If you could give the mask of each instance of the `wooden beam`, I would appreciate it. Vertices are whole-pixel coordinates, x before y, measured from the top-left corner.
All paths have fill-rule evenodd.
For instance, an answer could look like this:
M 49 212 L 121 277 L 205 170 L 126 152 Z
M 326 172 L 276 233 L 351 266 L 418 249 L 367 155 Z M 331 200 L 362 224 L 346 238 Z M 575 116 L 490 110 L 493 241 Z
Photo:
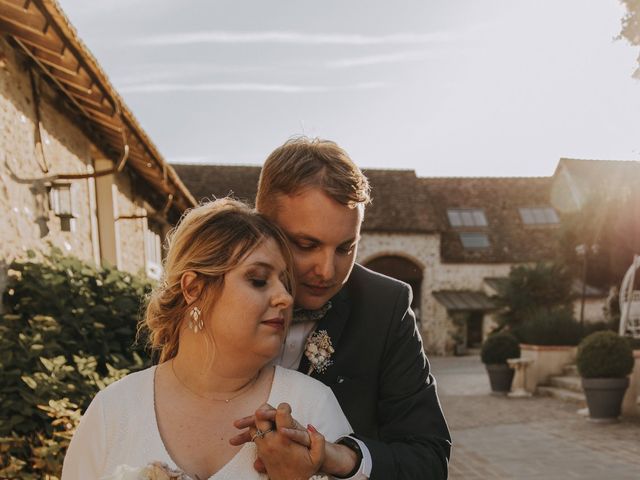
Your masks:
M 70 70 L 63 65 L 59 62 L 54 60 L 51 60 L 51 56 L 43 55 L 42 52 L 34 52 L 34 56 L 38 58 L 41 63 L 62 72 L 72 75 L 76 75 L 76 69 Z
M 47 23 L 42 16 L 32 10 L 26 10 L 20 6 L 3 1 L 4 2 L 0 2 L 0 17 L 1 17 L 14 24 L 23 26 L 34 33 L 39 34 L 43 34 L 43 30 Z
M 76 59 L 70 55 L 65 55 L 53 54 L 50 52 L 38 49 L 38 47 L 34 47 L 35 51 L 34 54 L 45 63 L 50 64 L 56 68 L 72 75 L 78 75 L 77 71 L 80 65 Z
M 42 49 L 50 51 L 51 53 L 59 55 L 62 51 L 63 43 L 57 38 L 49 36 L 44 36 L 39 32 L 36 33 L 19 25 L 12 23 L 9 18 L 0 17 L 0 30 L 11 35 L 24 42 Z
M 91 95 L 95 93 L 93 89 L 94 86 L 90 79 L 81 77 L 80 75 L 71 75 L 59 70 L 51 73 L 59 81 L 76 89 L 81 91 L 87 95 Z

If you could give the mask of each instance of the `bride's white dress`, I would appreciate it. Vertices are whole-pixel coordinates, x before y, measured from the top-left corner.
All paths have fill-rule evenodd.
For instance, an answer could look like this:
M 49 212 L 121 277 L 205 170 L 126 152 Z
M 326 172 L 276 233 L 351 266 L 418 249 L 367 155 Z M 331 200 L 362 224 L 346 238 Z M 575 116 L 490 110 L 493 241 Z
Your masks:
M 154 404 L 154 382 L 155 366 L 127 376 L 98 393 L 86 411 L 73 438 L 64 461 L 62 480 L 76 480 L 99 479 L 113 474 L 119 466 L 142 467 L 154 461 L 160 461 L 173 468 L 178 468 L 167 452 L 160 435 L 156 419 Z M 312 424 L 330 441 L 349 434 L 352 430 L 331 389 L 318 381 L 295 371 L 276 366 L 268 403 L 274 406 L 286 401 L 291 405 L 296 419 L 303 425 Z M 208 480 L 250 480 L 267 479 L 266 475 L 257 473 L 252 467 L 256 456 L 256 446 L 252 443 L 246 443 L 226 465 L 212 476 Z

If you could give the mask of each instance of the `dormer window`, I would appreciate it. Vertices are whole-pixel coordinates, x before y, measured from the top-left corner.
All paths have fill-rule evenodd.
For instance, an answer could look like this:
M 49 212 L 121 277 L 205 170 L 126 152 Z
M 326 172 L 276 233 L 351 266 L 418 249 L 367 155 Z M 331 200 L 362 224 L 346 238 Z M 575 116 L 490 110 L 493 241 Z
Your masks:
M 487 234 L 478 232 L 461 232 L 459 235 L 461 241 L 464 248 L 472 250 L 475 249 L 482 249 L 490 247 L 490 243 Z
M 549 207 L 529 207 L 527 208 L 519 208 L 520 215 L 523 223 L 526 225 L 554 225 L 559 223 L 559 219 L 557 214 L 553 208 Z
M 449 221 L 452 227 L 486 227 L 488 224 L 483 209 L 448 209 L 447 213 Z

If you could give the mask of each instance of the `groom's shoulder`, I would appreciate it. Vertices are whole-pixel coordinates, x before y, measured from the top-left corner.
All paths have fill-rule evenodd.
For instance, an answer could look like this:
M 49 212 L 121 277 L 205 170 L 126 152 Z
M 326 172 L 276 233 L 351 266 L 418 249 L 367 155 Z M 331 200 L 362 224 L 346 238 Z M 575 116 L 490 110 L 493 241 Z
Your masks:
M 371 270 L 357 263 L 355 263 L 346 286 L 351 290 L 368 295 L 379 292 L 392 292 L 396 294 L 401 291 L 410 289 L 409 285 L 404 282 Z

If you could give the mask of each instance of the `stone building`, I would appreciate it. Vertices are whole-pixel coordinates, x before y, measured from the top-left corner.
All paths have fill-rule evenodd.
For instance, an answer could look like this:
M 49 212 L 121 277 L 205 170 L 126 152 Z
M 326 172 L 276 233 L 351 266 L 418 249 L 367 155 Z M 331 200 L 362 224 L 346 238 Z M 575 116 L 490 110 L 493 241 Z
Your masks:
M 461 349 L 478 346 L 493 327 L 498 310 L 494 300 L 501 282 L 505 281 L 512 266 L 553 259 L 557 249 L 558 234 L 562 213 L 553 203 L 561 196 L 564 201 L 571 201 L 571 191 L 561 167 L 570 162 L 564 158 L 554 176 L 529 178 L 419 178 L 412 170 L 364 170 L 372 185 L 373 204 L 366 211 L 357 261 L 361 264 L 409 283 L 414 291 L 413 307 L 419 320 L 426 349 L 433 354 L 449 354 Z M 254 200 L 260 167 L 208 165 L 173 165 L 197 200 L 231 194 L 250 203 Z M 585 291 L 585 321 L 601 320 L 605 293 L 588 286 Z M 582 284 L 574 285 L 576 318 L 581 304 Z
M 57 4 L 51 0 L 42 0 L 37 2 L 2 2 L 0 9 L 0 209 L 0 290 L 4 288 L 7 264 L 29 249 L 47 250 L 50 244 L 99 265 L 107 263 L 132 272 L 146 271 L 151 277 L 158 277 L 161 259 L 161 243 L 168 225 L 176 221 L 185 209 L 196 203 L 173 169 L 165 161 L 110 83 L 106 75 L 80 40 Z

